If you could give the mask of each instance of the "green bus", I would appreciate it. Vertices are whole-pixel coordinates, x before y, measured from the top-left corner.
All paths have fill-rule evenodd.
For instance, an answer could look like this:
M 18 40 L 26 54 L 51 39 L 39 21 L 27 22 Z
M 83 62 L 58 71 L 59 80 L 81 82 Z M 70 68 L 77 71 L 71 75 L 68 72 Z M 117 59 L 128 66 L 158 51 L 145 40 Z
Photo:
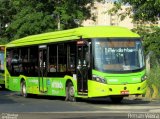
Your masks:
M 4 75 L 5 75 L 4 71 L 5 63 L 5 59 L 4 61 L 5 57 L 4 59 L 5 53 L 5 46 L 4 45 L 0 45 L 0 86 L 3 88 L 5 88 L 5 80 Z
M 25 37 L 11 42 L 6 45 L 6 57 L 7 63 L 6 74 L 6 88 L 13 91 L 21 91 L 22 96 L 26 97 L 30 94 L 34 94 L 56 96 L 62 96 L 66 97 L 66 100 L 73 101 L 77 98 L 107 97 L 107 96 L 111 98 L 113 102 L 120 102 L 125 96 L 134 95 L 140 95 L 146 93 L 146 83 L 145 68 L 144 57 L 141 39 L 139 35 L 127 29 L 122 27 L 110 26 L 94 26 L 92 27 L 80 27 L 72 29 L 60 31 L 46 33 Z

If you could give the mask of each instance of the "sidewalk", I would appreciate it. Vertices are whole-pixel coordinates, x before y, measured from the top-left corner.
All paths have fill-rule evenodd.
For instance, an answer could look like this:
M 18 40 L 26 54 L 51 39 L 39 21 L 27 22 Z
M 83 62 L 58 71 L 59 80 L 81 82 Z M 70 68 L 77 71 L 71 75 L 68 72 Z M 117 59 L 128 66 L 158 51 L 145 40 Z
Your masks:
M 124 99 L 133 100 L 138 100 L 151 101 L 160 101 L 160 98 L 153 98 L 140 95 L 136 96 L 138 95 L 130 95 L 129 97 L 125 97 Z

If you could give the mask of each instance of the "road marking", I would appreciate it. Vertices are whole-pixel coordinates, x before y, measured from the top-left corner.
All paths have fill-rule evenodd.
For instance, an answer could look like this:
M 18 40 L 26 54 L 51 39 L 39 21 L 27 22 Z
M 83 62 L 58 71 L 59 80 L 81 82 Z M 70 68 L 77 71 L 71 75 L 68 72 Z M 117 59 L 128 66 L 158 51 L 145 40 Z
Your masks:
M 131 106 L 124 106 L 121 105 L 117 106 L 109 106 L 101 107 L 99 108 L 108 109 L 115 109 L 113 110 L 120 109 L 130 109 L 128 110 L 137 109 L 160 109 L 160 107 L 158 106 L 135 106 L 129 105 Z
M 73 111 L 59 112 L 22 112 L 20 113 L 25 113 L 32 114 L 30 113 L 37 114 L 35 113 L 40 114 L 38 113 L 45 114 L 113 114 L 111 113 L 116 114 L 120 114 L 125 113 L 123 114 L 136 113 L 160 113 L 160 109 L 153 109 L 155 110 L 143 111 L 145 110 L 139 111 L 140 110 L 135 111 L 131 110 L 120 110 L 122 111 L 118 110 L 119 111 L 114 110 L 102 111 Z
M 23 113 L 36 113 L 49 114 L 53 114 L 51 113 L 55 114 L 53 113 L 58 114 L 63 114 L 61 113 L 66 114 L 96 114 L 94 113 L 98 114 L 102 114 L 101 113 L 105 114 L 109 113 L 107 114 L 112 113 L 118 113 L 116 114 L 123 113 L 130 113 L 134 111 L 69 111 L 67 112 L 20 112 Z M 145 112 L 141 111 L 143 112 L 136 112 L 139 113 L 147 113 Z
M 154 113 L 159 112 L 160 114 L 160 109 L 155 109 L 148 111 L 151 112 L 156 112 Z

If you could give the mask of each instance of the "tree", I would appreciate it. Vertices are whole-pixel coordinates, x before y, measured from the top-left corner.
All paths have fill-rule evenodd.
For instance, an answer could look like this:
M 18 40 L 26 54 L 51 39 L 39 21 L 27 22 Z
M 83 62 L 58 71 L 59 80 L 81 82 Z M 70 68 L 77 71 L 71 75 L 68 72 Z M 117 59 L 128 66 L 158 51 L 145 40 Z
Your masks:
M 8 40 L 7 38 L 9 37 L 7 33 L 6 34 L 6 30 L 11 21 L 11 19 L 14 17 L 12 17 L 15 12 L 14 8 L 13 8 L 11 3 L 10 0 L 0 0 L 0 44 L 3 44 L 9 41 Z
M 90 10 L 92 5 L 95 0 L 26 0 L 7 0 L 7 6 L 8 5 L 10 6 L 4 10 L 2 10 L 2 12 L 6 12 L 7 11 L 11 8 L 13 12 L 14 13 L 4 14 L 1 16 L 6 17 L 8 16 L 10 19 L 7 24 L 7 28 L 6 26 L 4 30 L 0 36 L 1 40 L 5 38 L 10 40 L 7 41 L 9 41 L 20 38 L 30 35 L 59 30 L 67 29 L 76 27 L 80 25 L 82 21 L 86 19 L 91 17 L 91 15 Z M 0 0 L 2 2 L 6 1 L 6 0 Z M 4 7 L 0 6 L 0 9 Z M 3 25 L 7 23 L 2 23 Z
M 127 15 L 131 15 L 130 12 L 133 12 L 132 16 L 134 20 L 134 21 L 149 22 L 147 21 L 152 22 L 156 22 L 160 17 L 160 0 L 117 0 L 119 1 L 115 2 L 114 8 L 109 11 L 112 13 L 116 13 L 121 9 L 121 5 L 130 5 L 131 7 L 131 9 L 126 9 L 126 12 L 124 12 L 125 14 L 121 14 L 121 18 L 122 16 L 123 18 L 127 12 Z
M 154 56 L 158 58 L 159 60 L 160 58 L 160 46 L 159 48 L 160 44 L 160 39 L 159 41 L 160 37 L 160 28 L 158 27 L 154 27 L 150 28 L 147 29 L 146 27 L 144 31 L 144 28 L 142 28 L 141 32 L 138 33 L 142 36 L 143 36 L 144 42 L 143 44 L 147 55 L 151 50 L 154 54 Z
M 54 5 L 50 6 L 47 6 L 49 4 L 53 4 L 48 2 L 48 4 L 46 3 L 44 6 L 43 2 L 45 2 L 44 0 L 39 2 L 38 2 L 35 0 L 24 1 L 22 0 L 12 0 L 13 4 L 16 10 L 16 13 L 13 18 L 11 22 L 6 31 L 9 35 L 10 33 L 10 40 L 15 39 L 21 38 L 26 36 L 40 33 L 44 32 L 51 31 L 51 29 L 55 29 L 54 19 L 53 18 L 50 13 L 49 8 L 50 8 Z

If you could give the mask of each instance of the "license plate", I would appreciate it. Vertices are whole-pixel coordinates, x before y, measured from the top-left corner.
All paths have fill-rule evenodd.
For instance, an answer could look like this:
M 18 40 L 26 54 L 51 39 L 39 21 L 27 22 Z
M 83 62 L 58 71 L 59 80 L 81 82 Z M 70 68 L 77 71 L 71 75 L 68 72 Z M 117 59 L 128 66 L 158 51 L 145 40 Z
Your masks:
M 127 90 L 121 91 L 121 94 L 124 95 L 128 95 L 129 93 L 129 91 Z

